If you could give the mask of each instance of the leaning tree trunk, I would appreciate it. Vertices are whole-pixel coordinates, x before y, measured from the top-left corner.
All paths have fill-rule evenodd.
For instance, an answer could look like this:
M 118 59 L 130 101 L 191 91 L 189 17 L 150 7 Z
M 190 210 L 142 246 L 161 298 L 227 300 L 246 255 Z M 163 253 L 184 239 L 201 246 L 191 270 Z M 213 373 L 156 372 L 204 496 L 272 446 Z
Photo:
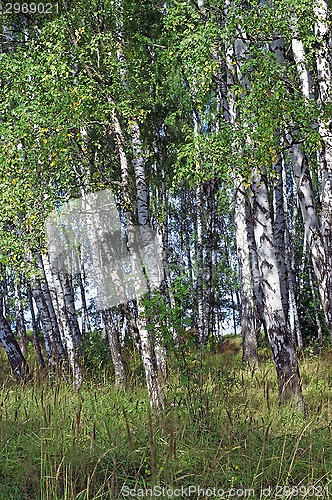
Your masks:
M 31 292 L 39 314 L 43 332 L 46 353 L 50 365 L 54 367 L 60 362 L 67 357 L 67 355 L 60 338 L 55 335 L 51 318 L 49 311 L 42 289 L 39 279 L 34 279 L 31 283 Z
M 14 376 L 17 381 L 23 380 L 27 378 L 29 373 L 28 367 L 26 361 L 5 317 L 0 312 L 0 341 L 7 355 L 9 363 L 11 367 Z
M 275 251 L 275 247 L 271 219 L 271 212 L 269 204 L 266 174 L 253 173 L 252 177 L 253 209 L 253 224 L 259 262 L 259 267 L 262 285 L 263 313 L 277 374 L 280 401 L 293 399 L 299 406 L 303 405 L 302 391 L 295 347 L 285 318 L 281 294 L 280 281 Z

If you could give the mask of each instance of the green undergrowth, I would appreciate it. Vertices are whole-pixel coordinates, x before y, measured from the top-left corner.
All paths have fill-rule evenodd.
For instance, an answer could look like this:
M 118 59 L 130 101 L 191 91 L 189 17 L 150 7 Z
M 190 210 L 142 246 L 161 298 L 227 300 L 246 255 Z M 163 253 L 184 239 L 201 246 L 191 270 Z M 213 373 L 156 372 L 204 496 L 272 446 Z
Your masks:
M 193 498 L 229 498 L 329 498 L 332 493 L 332 405 L 330 372 L 331 354 L 304 356 L 300 362 L 306 411 L 303 416 L 290 407 L 278 405 L 274 368 L 270 356 L 262 351 L 263 360 L 258 373 L 243 369 L 238 351 L 231 342 L 225 352 L 190 353 L 170 361 L 167 406 L 162 414 L 151 414 L 141 374 L 126 392 L 116 390 L 110 376 L 99 377 L 97 381 L 87 377 L 78 393 L 65 381 L 50 382 L 39 378 L 25 385 L 16 385 L 7 377 L 0 388 L 0 500 L 41 500 L 74 499 L 78 500 L 118 498 L 150 498 L 153 490 L 156 498 L 184 497 L 190 492 Z

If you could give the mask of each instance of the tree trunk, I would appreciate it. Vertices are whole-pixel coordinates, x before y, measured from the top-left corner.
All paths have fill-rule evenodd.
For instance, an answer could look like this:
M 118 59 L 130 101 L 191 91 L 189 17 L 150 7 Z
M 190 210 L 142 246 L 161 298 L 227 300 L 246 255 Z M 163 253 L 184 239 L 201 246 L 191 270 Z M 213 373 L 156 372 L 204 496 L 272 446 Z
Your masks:
M 27 357 L 28 349 L 27 334 L 25 325 L 24 312 L 22 301 L 21 286 L 22 286 L 21 279 L 18 282 L 15 278 L 14 281 L 15 305 L 16 325 L 16 329 L 18 340 L 19 345 L 22 353 L 25 359 Z
M 0 312 L 0 341 L 7 355 L 9 363 L 16 381 L 24 380 L 28 377 L 29 373 L 28 367 L 26 361 L 16 340 L 5 317 Z
M 206 336 L 208 339 L 213 332 L 212 324 L 213 306 L 213 246 L 214 234 L 215 212 L 215 201 L 214 197 L 215 191 L 215 180 L 212 179 L 206 182 L 207 213 L 205 225 L 206 237 L 206 242 L 205 246 L 206 250 L 205 269 L 205 299 L 204 301 L 205 305 L 204 309 L 205 313 L 204 323 L 205 323 Z
M 110 352 L 115 372 L 115 383 L 117 387 L 125 387 L 126 379 L 126 372 L 117 330 L 115 328 L 109 310 L 110 302 L 107 293 L 107 273 L 104 267 L 101 252 L 101 246 L 107 254 L 108 265 L 112 262 L 113 256 L 107 253 L 112 251 L 106 239 L 105 232 L 100 212 L 93 209 L 93 199 L 92 195 L 83 194 L 83 206 L 86 213 L 86 221 L 89 244 L 93 267 L 93 278 L 96 285 L 101 316 L 105 327 L 109 344 Z M 121 293 L 120 288 L 119 277 L 114 268 L 114 279 L 118 294 Z
M 56 271 L 51 274 L 53 274 L 53 280 L 55 288 L 57 300 L 59 305 L 60 316 L 62 324 L 63 330 L 63 335 L 62 340 L 66 348 L 68 358 L 70 366 L 72 371 L 73 381 L 73 385 L 78 389 L 81 387 L 82 379 L 81 368 L 78 361 L 78 346 L 76 342 L 76 338 L 73 336 L 70 323 L 68 317 L 66 304 L 64 296 L 64 292 L 62 286 L 60 278 Z
M 46 367 L 41 348 L 38 336 L 38 329 L 35 314 L 34 306 L 31 291 L 29 284 L 27 284 L 27 293 L 31 319 L 33 334 L 33 341 L 35 349 L 37 354 L 39 365 L 42 370 L 46 370 Z
M 258 367 L 258 360 L 254 300 L 252 277 L 250 261 L 250 255 L 247 226 L 246 207 L 246 196 L 244 184 L 235 180 L 235 224 L 236 236 L 237 254 L 240 277 L 241 318 L 242 342 L 242 348 L 243 352 L 242 361 L 252 367 Z
M 319 310 L 317 302 L 316 297 L 315 287 L 314 287 L 312 274 L 310 262 L 309 263 L 309 278 L 310 288 L 314 306 L 314 311 L 317 330 L 317 337 L 319 349 L 323 347 L 323 341 L 322 328 L 319 316 Z
M 141 356 L 146 378 L 148 392 L 151 405 L 157 407 L 163 407 L 165 397 L 162 385 L 159 380 L 158 373 L 163 372 L 162 367 L 158 368 L 156 365 L 156 361 L 155 351 L 150 334 L 146 327 L 146 322 L 144 318 L 144 308 L 139 297 L 137 295 L 138 313 L 138 318 L 137 323 L 141 346 Z M 137 206 L 139 223 L 143 228 L 142 237 L 144 241 L 144 229 L 149 230 L 145 233 L 150 234 L 150 223 L 148 209 L 148 190 L 145 177 L 144 161 L 142 155 L 139 128 L 137 123 L 131 129 L 133 147 L 134 151 L 134 166 L 137 196 Z M 140 268 L 141 265 L 136 254 L 134 245 L 135 237 L 133 233 L 132 216 L 129 210 L 131 206 L 130 200 L 129 175 L 129 171 L 127 157 L 124 147 L 124 140 L 120 122 L 114 108 L 113 117 L 113 122 L 118 150 L 120 159 L 122 186 L 124 202 L 127 212 L 127 222 L 128 244 L 132 261 L 132 265 L 133 269 Z
M 126 382 L 126 372 L 123 359 L 121 352 L 121 347 L 118 333 L 113 322 L 112 316 L 110 310 L 103 310 L 102 313 L 103 321 L 106 329 L 109 346 L 113 364 L 115 372 L 115 383 L 118 388 L 125 388 Z
M 197 246 L 196 256 L 197 260 L 197 282 L 196 286 L 197 294 L 197 318 L 198 340 L 200 346 L 206 343 L 207 339 L 206 334 L 206 329 L 204 312 L 203 291 L 203 277 L 204 273 L 203 252 L 202 225 L 202 190 L 200 184 L 196 190 L 196 207 L 197 213 L 196 218 L 197 240 L 196 246 Z
M 291 145 L 290 155 L 294 179 L 296 184 L 308 248 L 318 285 L 323 308 L 330 336 L 332 341 L 332 296 L 329 287 L 330 268 L 329 267 L 324 243 L 322 238 L 317 215 L 315 199 L 313 193 L 310 175 L 308 168 L 307 161 L 300 144 L 296 143 Z
M 38 267 L 41 273 L 43 278 L 41 284 L 43 292 L 47 305 L 52 324 L 53 330 L 60 343 L 63 336 L 63 323 L 61 317 L 60 310 L 55 287 L 53 276 L 53 274 L 48 256 L 44 254 L 42 255 L 38 254 L 37 257 Z
M 78 322 L 77 318 L 77 314 L 75 306 L 75 299 L 74 292 L 72 286 L 71 281 L 68 274 L 60 271 L 59 276 L 63 292 L 64 302 L 65 302 L 67 315 L 71 331 L 74 343 L 76 349 L 79 349 L 82 340 Z
M 278 266 L 281 290 L 281 295 L 285 318 L 288 319 L 288 284 L 287 279 L 286 264 L 285 260 L 286 258 L 285 235 L 286 228 L 283 193 L 283 179 L 282 181 L 283 169 L 282 159 L 280 156 L 273 169 L 276 175 L 276 179 L 274 181 L 273 198 L 274 212 L 274 222 L 273 226 L 274 232 L 274 238 L 277 264 Z
M 323 145 L 320 157 L 321 177 L 321 231 L 326 253 L 327 275 L 327 285 L 329 297 L 328 311 L 324 311 L 328 317 L 328 322 L 330 337 L 332 342 L 332 250 L 331 241 L 332 243 L 332 132 L 332 120 L 330 110 L 332 103 L 332 82 L 331 59 L 331 19 L 327 0 L 313 0 L 314 12 L 316 16 L 315 29 L 315 33 L 318 45 L 318 51 L 316 61 L 317 69 L 320 111 L 318 117 L 319 130 Z
M 296 217 L 297 213 L 296 198 L 293 191 L 293 210 L 289 221 L 286 222 L 285 233 L 285 257 L 287 273 L 289 296 L 289 324 L 293 340 L 296 344 L 299 350 L 302 350 L 303 346 L 303 341 L 298 314 L 297 304 L 296 300 L 294 271 L 295 267 L 295 260 L 296 254 L 294 245 Z M 282 180 L 283 186 L 283 193 L 284 213 L 288 215 L 289 209 L 287 195 L 287 183 L 286 166 L 283 158 Z
M 293 399 L 300 408 L 303 404 L 300 378 L 295 348 L 285 319 L 281 295 L 280 281 L 276 257 L 274 240 L 271 219 L 271 212 L 269 204 L 266 175 L 255 173 L 252 176 L 253 210 L 253 223 L 262 287 L 263 311 L 269 340 L 277 373 L 280 402 Z
M 36 304 L 37 309 L 39 314 L 43 332 L 46 353 L 49 362 L 51 366 L 56 367 L 58 363 L 67 357 L 67 355 L 62 344 L 61 340 L 54 336 L 53 326 L 49 312 L 40 283 L 38 279 L 34 279 L 31 283 L 31 292 Z
M 267 335 L 266 325 L 264 321 L 263 306 L 263 301 L 258 262 L 257 248 L 255 240 L 253 225 L 252 208 L 252 202 L 251 197 L 248 201 L 247 211 L 246 215 L 247 219 L 247 229 L 250 260 L 251 269 L 255 302 L 255 325 L 256 337 L 258 341 L 261 339 L 261 331 L 260 331 L 262 324 L 266 337 Z
M 317 119 L 319 132 L 321 136 L 323 147 L 318 156 L 318 162 L 320 167 L 321 189 L 321 215 L 320 236 L 316 237 L 318 222 L 318 218 L 312 233 L 319 241 L 320 250 L 311 252 L 309 243 L 309 248 L 314 270 L 317 280 L 321 299 L 330 336 L 332 343 L 332 278 L 331 274 L 332 264 L 332 252 L 331 247 L 332 233 L 332 136 L 330 131 L 332 126 L 332 120 L 329 113 L 327 114 L 325 110 L 332 102 L 331 94 L 332 90 L 330 56 L 331 41 L 330 36 L 330 24 L 329 9 L 326 0 L 313 0 L 313 7 L 316 18 L 315 27 L 315 34 L 317 41 L 317 55 L 316 59 L 318 91 L 318 101 L 320 109 Z M 293 31 L 295 35 L 292 45 L 293 52 L 301 82 L 302 92 L 306 99 L 314 98 L 312 79 L 307 67 L 304 46 L 298 35 L 295 21 Z M 324 262 L 322 262 L 322 246 L 324 246 Z
M 88 310 L 85 288 L 85 272 L 83 260 L 81 257 L 80 266 L 80 271 L 77 276 L 78 276 L 78 280 L 80 291 L 81 300 L 82 306 L 82 336 L 84 337 L 87 332 L 91 332 L 91 327 Z

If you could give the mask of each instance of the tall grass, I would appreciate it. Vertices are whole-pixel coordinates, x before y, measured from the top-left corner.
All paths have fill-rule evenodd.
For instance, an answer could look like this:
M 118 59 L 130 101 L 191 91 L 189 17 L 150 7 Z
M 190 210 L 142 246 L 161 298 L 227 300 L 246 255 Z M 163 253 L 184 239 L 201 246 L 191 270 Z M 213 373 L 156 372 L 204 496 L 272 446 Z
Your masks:
M 328 498 L 327 490 L 332 491 L 332 422 L 330 356 L 303 358 L 300 365 L 307 410 L 304 416 L 289 407 L 278 406 L 274 367 L 267 354 L 258 373 L 243 370 L 238 354 L 221 354 L 205 353 L 202 367 L 194 355 L 187 360 L 185 367 L 171 361 L 168 394 L 168 405 L 163 415 L 156 415 L 150 412 L 143 380 L 125 393 L 115 389 L 110 377 L 100 377 L 98 382 L 86 379 L 79 394 L 65 381 L 50 382 L 41 378 L 23 386 L 16 386 L 6 375 L 0 388 L 0 500 L 7 500 L 75 500 L 125 498 L 126 487 L 136 491 L 155 486 L 174 488 L 202 487 L 229 490 L 232 498 L 241 498 L 241 489 L 254 489 L 253 498 L 291 498 Z M 197 498 L 199 493 L 193 493 L 192 498 Z M 196 370 L 203 370 L 199 377 Z

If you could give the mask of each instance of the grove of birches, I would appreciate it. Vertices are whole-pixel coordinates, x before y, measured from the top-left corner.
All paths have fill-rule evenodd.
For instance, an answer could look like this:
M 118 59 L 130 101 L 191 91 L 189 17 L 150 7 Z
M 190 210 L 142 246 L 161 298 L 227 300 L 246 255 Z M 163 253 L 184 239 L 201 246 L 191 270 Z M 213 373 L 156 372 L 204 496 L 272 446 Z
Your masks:
M 136 348 L 142 359 L 151 406 L 163 407 L 167 398 L 167 358 L 192 340 L 200 351 L 222 338 L 225 321 L 231 316 L 232 329 L 242 333 L 243 363 L 253 368 L 260 365 L 256 346 L 264 336 L 269 341 L 276 370 L 280 400 L 294 399 L 303 406 L 297 354 L 306 342 L 315 340 L 321 348 L 325 337 L 332 336 L 332 104 L 330 11 L 326 0 L 266 2 L 216 1 L 135 2 L 119 1 L 58 3 L 53 15 L 5 11 L 1 18 L 1 96 L 0 100 L 1 188 L 0 198 L 1 272 L 0 338 L 16 381 L 30 377 L 28 332 L 30 328 L 40 370 L 71 378 L 78 390 L 84 378 L 84 349 L 96 331 L 108 339 L 116 387 L 127 387 L 127 354 Z M 162 247 L 163 279 L 159 288 L 120 305 L 98 311 L 88 293 L 83 257 L 80 271 L 74 275 L 52 269 L 47 251 L 44 226 L 47 215 L 72 199 L 107 188 L 114 194 L 124 231 L 133 223 L 156 229 Z
M 0 299 L 1 383 L 10 390 L 28 389 L 37 384 L 65 384 L 78 393 L 104 371 L 115 390 L 130 394 L 139 383 L 145 392 L 150 414 L 161 415 L 174 407 L 174 370 L 181 370 L 177 390 L 190 383 L 199 390 L 205 357 L 222 358 L 224 343 L 236 334 L 241 341 L 241 361 L 237 369 L 259 380 L 264 362 L 273 364 L 274 393 L 282 412 L 291 406 L 300 414 L 306 414 L 305 385 L 300 364 L 308 349 L 320 356 L 329 351 L 332 338 L 332 68 L 331 5 L 329 0 L 82 0 L 67 0 L 42 4 L 36 0 L 37 10 L 30 3 L 2 3 L 0 38 Z M 78 247 L 79 267 L 74 273 L 53 266 L 45 226 L 47 218 L 75 201 L 105 190 L 114 196 L 121 232 L 130 253 L 132 227 L 142 228 L 141 236 L 155 234 L 161 253 L 162 275 L 159 285 L 151 288 L 146 272 L 147 290 L 109 308 L 99 307 L 98 292 L 87 269 L 91 264 Z M 105 234 L 96 214 L 91 214 L 91 252 L 97 259 Z

